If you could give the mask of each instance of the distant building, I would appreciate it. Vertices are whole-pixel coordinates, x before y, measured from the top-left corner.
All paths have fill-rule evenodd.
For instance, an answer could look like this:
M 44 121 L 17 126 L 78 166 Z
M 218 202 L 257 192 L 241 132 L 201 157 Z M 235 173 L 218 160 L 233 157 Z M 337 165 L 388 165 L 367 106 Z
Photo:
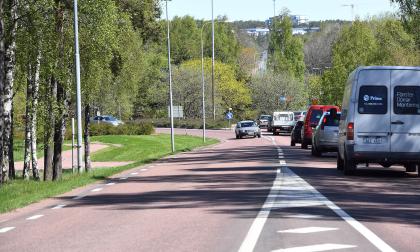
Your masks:
M 299 26 L 303 24 L 308 24 L 309 22 L 309 18 L 307 16 L 301 15 L 291 15 L 290 17 L 292 21 L 294 27 L 297 26 Z
M 248 35 L 253 36 L 253 37 L 264 36 L 268 34 L 269 33 L 269 29 L 267 28 L 251 28 L 247 29 L 244 29 Z

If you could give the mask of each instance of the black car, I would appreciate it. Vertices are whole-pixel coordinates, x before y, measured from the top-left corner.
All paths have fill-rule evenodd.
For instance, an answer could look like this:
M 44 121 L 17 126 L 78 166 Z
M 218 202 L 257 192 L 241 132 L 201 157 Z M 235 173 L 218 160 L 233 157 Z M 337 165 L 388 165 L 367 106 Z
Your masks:
M 291 146 L 295 146 L 296 143 L 300 143 L 302 142 L 301 137 L 301 130 L 303 126 L 304 122 L 302 121 L 297 121 L 291 133 Z

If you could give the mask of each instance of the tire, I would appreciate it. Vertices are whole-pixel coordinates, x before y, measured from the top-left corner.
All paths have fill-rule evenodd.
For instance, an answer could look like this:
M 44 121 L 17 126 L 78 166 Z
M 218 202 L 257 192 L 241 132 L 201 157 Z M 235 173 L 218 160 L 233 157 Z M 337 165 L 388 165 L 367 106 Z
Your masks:
M 238 134 L 236 134 L 236 139 L 239 139 L 240 138 Z
M 415 163 L 412 163 L 404 165 L 405 169 L 406 167 L 406 172 L 416 172 L 417 168 L 417 165 Z
M 302 139 L 301 149 L 308 149 L 308 146 L 307 142 L 306 142 L 303 140 Z
M 293 146 L 297 145 L 296 144 L 294 140 L 293 141 L 293 137 L 291 140 L 291 144 L 289 145 Z
M 341 158 L 339 153 L 337 153 L 337 170 L 343 170 L 344 166 L 344 160 L 342 159 Z
M 258 134 L 257 137 L 260 138 L 261 138 L 261 134 Z
M 316 145 L 313 144 L 311 147 L 311 152 L 312 156 L 320 157 L 322 155 L 320 151 L 317 149 Z
M 343 169 L 344 175 L 353 175 L 355 173 L 356 169 L 356 163 L 348 158 L 346 153 L 345 153 L 343 165 Z

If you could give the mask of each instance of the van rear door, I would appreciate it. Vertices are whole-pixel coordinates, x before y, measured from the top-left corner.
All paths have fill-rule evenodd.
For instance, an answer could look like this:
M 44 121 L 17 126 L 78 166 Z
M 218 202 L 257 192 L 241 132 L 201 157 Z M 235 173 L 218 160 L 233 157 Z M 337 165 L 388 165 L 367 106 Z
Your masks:
M 356 152 L 380 152 L 385 153 L 390 151 L 390 138 L 389 134 L 390 130 L 390 101 L 389 91 L 390 83 L 390 70 L 363 70 L 359 73 L 356 97 L 357 101 L 355 110 L 354 127 L 355 132 L 354 137 L 355 145 L 354 147 Z
M 420 152 L 420 75 L 420 71 L 412 70 L 393 70 L 391 76 L 391 88 L 392 86 L 391 94 L 393 98 L 391 121 L 391 151 L 398 153 L 411 153 Z

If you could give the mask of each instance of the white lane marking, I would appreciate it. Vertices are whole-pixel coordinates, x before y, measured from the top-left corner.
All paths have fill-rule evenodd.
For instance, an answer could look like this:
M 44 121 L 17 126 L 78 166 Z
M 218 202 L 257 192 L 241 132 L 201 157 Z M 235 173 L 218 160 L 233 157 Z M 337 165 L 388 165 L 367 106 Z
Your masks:
M 66 206 L 65 204 L 59 204 L 61 205 L 57 205 L 51 208 L 52 209 L 57 210 L 55 209 L 60 209 Z
M 45 215 L 36 215 L 26 218 L 26 220 L 35 220 L 40 218 L 44 216 Z
M 304 192 L 305 195 L 309 192 L 313 194 L 312 199 L 318 201 L 329 208 L 337 214 L 341 218 L 345 221 L 381 251 L 386 252 L 395 252 L 395 250 L 386 243 L 370 230 L 358 221 L 356 220 L 339 207 L 329 200 L 312 186 L 293 172 L 293 171 L 286 167 L 285 166 L 282 170 L 284 180 L 288 183 L 282 183 L 288 185 L 292 189 L 294 183 L 296 187 L 294 190 L 289 190 L 289 193 L 296 195 L 297 192 Z M 284 191 L 284 186 L 280 188 Z M 282 198 L 281 194 L 278 198 Z
M 300 247 L 295 247 L 283 249 L 275 250 L 271 251 L 273 252 L 316 252 L 333 250 L 344 249 L 354 248 L 358 246 L 351 245 L 337 244 L 319 244 L 317 245 L 306 246 Z
M 270 213 L 270 212 L 274 205 L 276 198 L 279 193 L 279 189 L 281 184 L 281 180 L 282 174 L 280 170 L 281 169 L 277 169 L 277 174 L 269 193 L 265 202 L 252 224 L 240 248 L 239 247 L 239 252 L 252 252 L 254 249 L 260 235 Z
M 134 173 L 130 173 L 130 175 L 137 175 L 139 173 L 137 172 L 132 172 Z
M 115 182 L 111 182 L 109 183 L 105 184 L 108 186 L 116 185 L 115 184 Z
M 83 198 L 87 196 L 88 195 L 81 195 L 77 196 L 72 199 L 77 200 L 78 200 Z
M 320 215 L 301 214 L 297 214 L 295 215 L 286 215 L 285 218 L 293 218 L 310 219 L 320 219 L 324 217 Z
M 141 169 L 140 171 L 147 171 L 149 169 L 143 168 L 145 169 Z
M 14 229 L 16 228 L 14 227 L 3 227 L 5 228 L 0 228 L 0 233 L 5 233 Z
M 102 188 L 94 188 L 96 189 L 92 189 L 91 192 L 98 192 L 104 189 Z
M 155 167 L 153 164 L 152 166 L 148 166 L 151 168 Z
M 126 177 L 121 177 L 120 180 L 126 180 L 128 178 Z
M 338 228 L 322 227 L 306 227 L 304 228 L 298 228 L 294 229 L 280 230 L 276 232 L 281 233 L 287 233 L 302 234 L 313 233 L 331 231 L 338 230 Z
M 279 160 L 280 165 L 282 166 L 286 166 L 286 161 L 284 160 Z

